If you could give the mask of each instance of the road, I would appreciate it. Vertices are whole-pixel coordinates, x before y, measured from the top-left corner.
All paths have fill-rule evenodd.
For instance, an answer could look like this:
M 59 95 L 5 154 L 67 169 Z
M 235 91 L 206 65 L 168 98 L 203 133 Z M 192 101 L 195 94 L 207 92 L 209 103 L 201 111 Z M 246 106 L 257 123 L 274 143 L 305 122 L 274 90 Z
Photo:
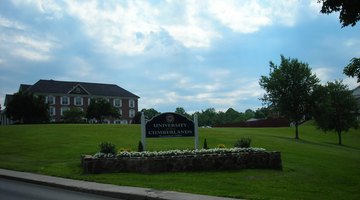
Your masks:
M 18 181 L 11 180 L 0 178 L 0 199 L 3 200 L 120 200 L 118 199 L 85 193 L 78 192 L 51 187 L 34 184 Z

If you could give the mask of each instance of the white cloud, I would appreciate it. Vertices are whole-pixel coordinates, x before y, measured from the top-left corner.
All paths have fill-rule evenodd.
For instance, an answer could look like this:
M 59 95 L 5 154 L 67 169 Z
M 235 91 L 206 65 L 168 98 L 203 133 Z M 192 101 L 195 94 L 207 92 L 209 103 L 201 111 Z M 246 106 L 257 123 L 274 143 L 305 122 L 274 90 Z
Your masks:
M 12 0 L 12 3 L 16 6 L 21 6 L 25 5 L 28 6 L 33 7 L 39 12 L 47 19 L 58 19 L 62 17 L 63 16 L 63 12 L 62 7 L 58 4 L 61 4 L 61 2 L 56 0 Z
M 46 61 L 50 59 L 50 56 L 43 54 L 39 52 L 33 51 L 29 49 L 21 48 L 16 48 L 10 53 L 14 56 L 17 57 L 21 57 L 29 60 L 38 61 Z
M 25 30 L 26 28 L 26 26 L 19 22 L 14 20 L 10 20 L 1 16 L 0 17 L 0 27 L 7 28 L 11 28 L 19 30 Z
M 175 41 L 187 48 L 210 48 L 213 41 L 222 38 L 221 29 L 217 24 L 218 22 L 236 32 L 245 33 L 252 33 L 258 31 L 263 27 L 278 23 L 290 26 L 294 25 L 297 15 L 297 11 L 300 4 L 298 0 L 265 1 L 253 0 L 240 1 L 230 0 L 226 1 L 220 0 L 206 0 L 198 1 L 192 0 L 180 1 L 176 0 L 172 1 L 151 2 L 147 1 L 79 1 L 67 0 L 63 2 L 52 0 L 37 0 L 33 1 L 29 0 L 13 0 L 13 4 L 19 6 L 25 5 L 33 7 L 44 16 L 51 19 L 58 19 L 67 14 L 80 20 L 84 31 L 95 41 L 95 46 L 99 45 L 102 47 L 99 51 L 107 51 L 125 55 L 136 55 L 141 54 L 155 48 L 155 52 L 161 50 L 165 52 L 172 48 L 176 48 Z M 174 40 L 163 43 L 164 32 Z M 203 61 L 200 57 L 199 61 Z
M 331 79 L 333 71 L 333 69 L 326 67 L 321 67 L 313 69 L 313 71 L 320 80 L 322 84 L 324 84 L 328 82 L 328 81 L 332 81 Z
M 246 33 L 251 33 L 259 30 L 260 27 L 272 24 L 271 23 L 270 14 L 270 9 L 263 7 L 256 1 L 234 1 L 236 0 L 229 1 L 218 0 L 214 1 L 210 1 L 209 12 L 224 25 L 228 27 L 237 32 Z
M 19 57 L 35 61 L 46 61 L 50 59 L 52 50 L 56 47 L 56 41 L 43 36 L 42 34 L 32 30 L 24 25 L 14 20 L 4 18 L 0 16 L 0 24 L 1 36 L 0 40 L 2 44 L 0 48 L 3 52 L 7 52 L 16 57 Z
M 231 0 L 229 1 L 217 0 L 215 1 L 209 1 L 209 10 L 211 14 L 225 26 L 229 27 L 232 31 L 243 33 L 252 33 L 257 31 L 262 27 L 271 25 L 277 23 L 282 24 L 288 26 L 292 26 L 296 23 L 297 12 L 299 5 L 299 1 L 297 0 L 266 1 L 251 0 L 243 1 L 239 1 Z
M 357 78 L 354 78 L 346 77 L 343 81 L 344 84 L 347 85 L 350 90 L 354 89 L 360 85 L 358 82 L 357 84 Z

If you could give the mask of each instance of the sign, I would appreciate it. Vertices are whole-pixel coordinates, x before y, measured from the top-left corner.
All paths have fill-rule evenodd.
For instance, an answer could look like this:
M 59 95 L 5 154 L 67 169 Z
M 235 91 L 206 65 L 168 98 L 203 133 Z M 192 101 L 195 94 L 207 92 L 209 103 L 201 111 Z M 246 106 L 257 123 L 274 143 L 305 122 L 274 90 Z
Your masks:
M 158 115 L 146 123 L 145 130 L 146 137 L 150 138 L 157 137 L 194 137 L 195 135 L 195 129 L 194 122 L 179 114 L 175 113 L 164 113 L 159 115 Z
M 144 150 L 146 150 L 146 138 L 172 137 L 194 137 L 195 145 L 195 149 L 198 149 L 198 121 L 196 113 L 194 116 L 194 122 L 185 117 L 181 115 L 176 113 L 172 113 L 168 112 L 169 113 L 164 113 L 156 116 L 150 120 L 151 121 L 146 122 L 144 114 L 142 112 L 141 119 L 141 140 Z

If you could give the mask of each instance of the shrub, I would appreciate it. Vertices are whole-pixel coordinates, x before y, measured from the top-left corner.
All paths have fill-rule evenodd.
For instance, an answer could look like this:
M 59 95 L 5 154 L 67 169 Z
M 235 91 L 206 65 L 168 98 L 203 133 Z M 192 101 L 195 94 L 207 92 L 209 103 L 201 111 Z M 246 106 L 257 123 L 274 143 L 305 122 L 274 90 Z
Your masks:
M 226 148 L 225 144 L 218 144 L 218 146 L 216 147 L 221 148 Z
M 140 152 L 144 151 L 143 145 L 141 141 L 139 141 L 138 146 L 138 152 Z
M 249 148 L 251 143 L 251 139 L 249 138 L 242 138 L 240 139 L 235 142 L 234 147 L 243 148 Z
M 118 151 L 118 153 L 125 152 L 132 152 L 132 149 L 130 148 L 120 148 Z
M 207 140 L 205 138 L 204 140 L 203 149 L 209 149 L 207 144 Z
M 116 147 L 113 143 L 109 142 L 103 142 L 99 144 L 100 149 L 100 153 L 109 154 L 116 154 Z

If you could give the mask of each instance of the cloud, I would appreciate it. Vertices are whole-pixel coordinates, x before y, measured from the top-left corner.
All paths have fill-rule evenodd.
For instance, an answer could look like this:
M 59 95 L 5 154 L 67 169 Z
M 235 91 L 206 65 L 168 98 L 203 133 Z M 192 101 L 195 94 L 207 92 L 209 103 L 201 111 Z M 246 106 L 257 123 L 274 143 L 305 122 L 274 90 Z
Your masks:
M 209 1 L 209 11 L 214 17 L 216 19 L 225 26 L 236 32 L 245 33 L 252 33 L 260 30 L 260 28 L 271 25 L 275 23 L 279 23 L 288 26 L 292 26 L 296 23 L 297 9 L 299 5 L 299 1 L 295 0 L 269 1 L 255 1 L 257 0 L 239 1 L 232 0 L 230 1 L 217 0 L 215 1 Z
M 1 32 L 0 34 L 1 38 L 0 40 L 2 44 L 0 48 L 3 52 L 6 52 L 15 57 L 18 57 L 34 61 L 46 61 L 51 59 L 51 54 L 53 49 L 56 48 L 56 41 L 43 36 L 42 34 L 14 20 L 8 19 L 0 16 L 0 28 Z M 7 59 L 6 57 L 2 59 Z
M 4 28 L 8 28 L 18 30 L 25 30 L 27 27 L 21 23 L 13 20 L 8 20 L 10 19 L 5 18 L 0 15 L 0 27 Z
M 63 18 L 61 17 L 63 16 L 63 12 L 62 7 L 58 4 L 61 4 L 61 2 L 56 0 L 12 0 L 12 3 L 16 6 L 20 7 L 22 6 L 26 6 L 30 7 L 35 8 L 36 11 L 41 13 L 45 18 L 50 20 Z
M 257 1 L 227 1 L 217 0 L 210 2 L 209 10 L 211 14 L 224 25 L 236 32 L 246 33 L 250 33 L 258 31 L 260 27 L 272 24 L 269 16 L 270 10 L 261 6 Z
M 100 51 L 107 51 L 122 55 L 139 55 L 153 51 L 166 50 L 178 48 L 176 42 L 187 48 L 210 48 L 213 41 L 221 39 L 223 30 L 216 23 L 220 23 L 225 26 L 236 32 L 245 33 L 252 33 L 260 30 L 262 27 L 271 25 L 277 22 L 283 24 L 290 26 L 295 23 L 299 1 L 295 0 L 269 1 L 248 0 L 239 2 L 234 0 L 225 1 L 215 0 L 211 0 L 197 1 L 193 0 L 179 1 L 162 1 L 158 2 L 140 1 L 107 1 L 103 2 L 99 1 L 76 1 L 68 0 L 64 1 L 45 0 L 27 1 L 13 0 L 13 4 L 19 7 L 24 6 L 32 7 L 44 17 L 48 19 L 60 19 L 67 15 L 81 21 L 81 26 L 87 35 L 91 37 L 96 45 L 102 47 Z M 163 38 L 166 34 L 169 37 L 165 43 Z
M 324 84 L 328 82 L 328 81 L 332 81 L 331 79 L 333 71 L 333 69 L 326 67 L 321 67 L 313 69 L 314 74 L 316 74 L 316 75 L 320 80 L 322 84 Z

